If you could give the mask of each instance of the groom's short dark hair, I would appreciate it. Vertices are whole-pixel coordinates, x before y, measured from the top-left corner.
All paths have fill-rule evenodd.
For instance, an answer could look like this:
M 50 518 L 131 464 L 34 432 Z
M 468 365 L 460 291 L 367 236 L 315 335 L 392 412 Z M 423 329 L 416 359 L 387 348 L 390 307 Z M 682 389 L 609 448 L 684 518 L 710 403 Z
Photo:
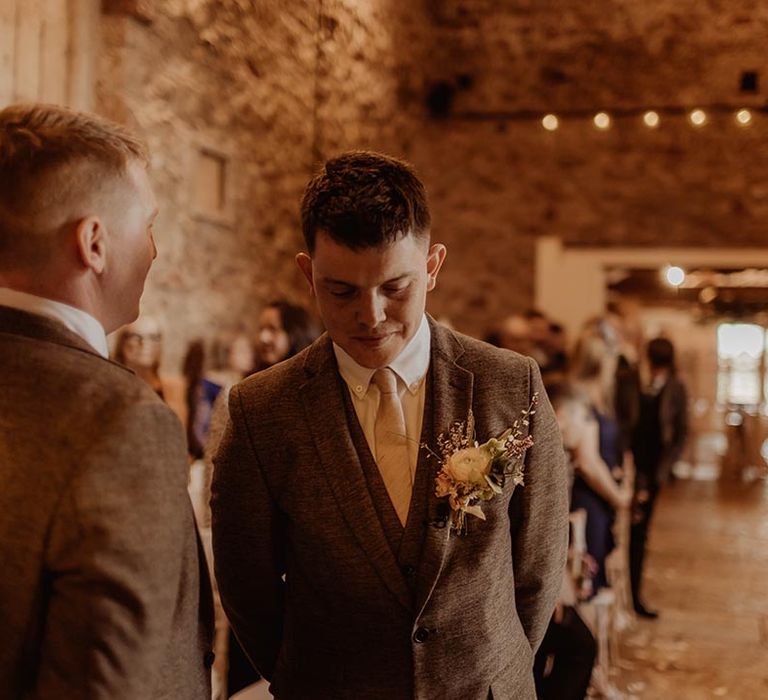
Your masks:
M 350 151 L 327 161 L 322 171 L 310 181 L 305 190 L 301 208 L 303 234 L 309 252 L 313 253 L 318 232 L 323 232 L 336 242 L 353 250 L 384 246 L 410 234 L 428 240 L 431 220 L 425 189 L 410 165 L 398 159 L 374 152 Z

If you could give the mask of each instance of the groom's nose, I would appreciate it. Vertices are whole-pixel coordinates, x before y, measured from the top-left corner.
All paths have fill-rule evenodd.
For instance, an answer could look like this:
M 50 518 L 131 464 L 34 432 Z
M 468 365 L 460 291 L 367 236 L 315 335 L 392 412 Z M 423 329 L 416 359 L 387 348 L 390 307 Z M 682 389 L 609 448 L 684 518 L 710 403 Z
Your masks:
M 361 296 L 359 305 L 357 311 L 357 321 L 367 328 L 374 328 L 386 320 L 385 305 L 385 301 L 380 295 L 375 292 L 370 292 Z

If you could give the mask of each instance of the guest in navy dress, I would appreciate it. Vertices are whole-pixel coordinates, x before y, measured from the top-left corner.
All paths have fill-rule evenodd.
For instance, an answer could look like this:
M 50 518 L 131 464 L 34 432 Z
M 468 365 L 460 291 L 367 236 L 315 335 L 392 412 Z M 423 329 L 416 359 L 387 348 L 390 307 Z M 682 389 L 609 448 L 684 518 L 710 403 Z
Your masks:
M 576 453 L 576 476 L 573 487 L 572 510 L 583 508 L 587 513 L 586 537 L 588 553 L 595 562 L 597 569 L 593 582 L 594 592 L 608 585 L 605 569 L 605 560 L 615 546 L 612 529 L 616 510 L 628 507 L 632 497 L 628 490 L 619 486 L 622 476 L 622 451 L 618 424 L 612 414 L 613 398 L 613 379 L 616 369 L 617 351 L 601 331 L 601 323 L 587 324 L 578 342 L 572 365 L 572 378 L 585 394 L 594 420 L 590 429 L 584 432 L 584 438 Z

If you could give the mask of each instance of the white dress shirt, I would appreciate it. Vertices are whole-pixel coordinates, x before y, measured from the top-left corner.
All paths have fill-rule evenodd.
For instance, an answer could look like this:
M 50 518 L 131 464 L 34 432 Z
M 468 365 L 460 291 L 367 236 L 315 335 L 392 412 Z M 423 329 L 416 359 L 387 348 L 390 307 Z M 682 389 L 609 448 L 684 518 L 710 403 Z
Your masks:
M 398 395 L 402 404 L 408 438 L 411 473 L 415 472 L 419 454 L 425 398 L 426 377 L 430 362 L 431 335 L 428 322 L 425 315 L 417 332 L 394 361 L 387 366 L 397 375 Z M 339 346 L 334 343 L 333 347 L 341 375 L 349 390 L 358 419 L 372 454 L 376 460 L 374 429 L 380 394 L 372 379 L 376 370 L 363 367 Z
M 109 354 L 105 331 L 99 321 L 85 311 L 61 302 L 56 301 L 8 288 L 0 288 L 0 305 L 50 318 L 61 323 L 67 328 L 79 336 L 95 349 L 99 354 L 106 358 Z

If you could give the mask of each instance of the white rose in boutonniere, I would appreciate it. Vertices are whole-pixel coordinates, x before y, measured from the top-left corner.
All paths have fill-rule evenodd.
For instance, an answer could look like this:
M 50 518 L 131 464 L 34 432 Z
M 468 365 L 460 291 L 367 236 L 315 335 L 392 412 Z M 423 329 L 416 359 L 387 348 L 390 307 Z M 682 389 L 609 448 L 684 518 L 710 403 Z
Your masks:
M 479 447 L 463 448 L 450 456 L 445 466 L 447 473 L 454 481 L 472 483 L 484 487 L 486 483 L 486 477 L 489 473 L 491 465 L 491 455 L 485 450 Z
M 441 468 L 435 480 L 437 497 L 447 497 L 452 511 L 451 528 L 461 534 L 467 534 L 466 515 L 473 515 L 485 521 L 485 515 L 480 504 L 503 492 L 504 485 L 510 479 L 515 486 L 523 484 L 523 460 L 526 450 L 533 445 L 533 438 L 528 434 L 529 418 L 533 413 L 539 395 L 535 394 L 528 409 L 524 410 L 521 418 L 499 436 L 480 445 L 476 442 L 474 418 L 471 411 L 466 422 L 456 423 L 447 433 L 439 435 L 438 444 L 441 454 L 437 455 L 426 445 L 422 445 L 441 461 Z

